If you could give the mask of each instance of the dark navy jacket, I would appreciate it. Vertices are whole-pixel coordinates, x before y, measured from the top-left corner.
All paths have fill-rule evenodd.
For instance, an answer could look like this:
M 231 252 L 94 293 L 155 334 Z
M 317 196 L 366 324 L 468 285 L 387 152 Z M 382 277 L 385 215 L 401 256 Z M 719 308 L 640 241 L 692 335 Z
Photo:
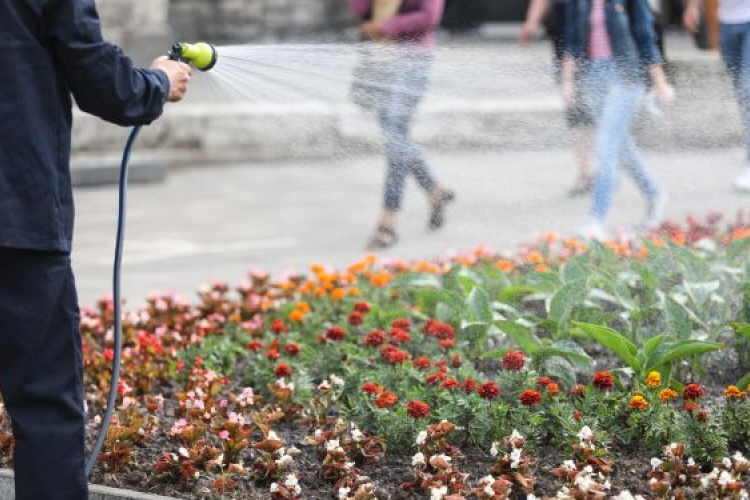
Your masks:
M 625 76 L 641 79 L 648 79 L 647 69 L 648 65 L 664 63 L 658 45 L 654 25 L 654 18 L 646 0 L 605 0 L 606 24 L 612 47 L 613 57 L 621 73 Z M 566 57 L 581 59 L 586 57 L 589 49 L 591 0 L 568 0 L 565 13 L 564 53 Z
M 94 0 L 0 0 L 0 247 L 70 252 L 74 213 L 69 164 L 71 145 L 72 108 L 71 93 L 82 110 L 119 125 L 148 124 L 161 115 L 169 90 L 169 81 L 164 71 L 139 69 L 115 46 L 103 41 Z

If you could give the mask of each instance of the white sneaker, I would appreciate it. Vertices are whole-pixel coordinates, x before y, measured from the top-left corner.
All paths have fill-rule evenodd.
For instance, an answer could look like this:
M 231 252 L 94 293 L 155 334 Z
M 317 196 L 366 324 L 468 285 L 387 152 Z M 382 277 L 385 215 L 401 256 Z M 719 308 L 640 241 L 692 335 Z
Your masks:
M 606 240 L 608 237 L 607 231 L 603 223 L 595 219 L 591 219 L 583 226 L 578 229 L 576 233 L 580 236 L 586 239 L 597 240 Z
M 661 190 L 653 199 L 648 200 L 647 211 L 646 215 L 639 225 L 637 226 L 640 231 L 647 231 L 657 229 L 662 223 L 664 221 L 666 208 L 669 202 L 669 197 L 667 193 Z
M 738 191 L 745 192 L 750 192 L 750 166 L 746 166 L 738 176 L 734 180 L 734 186 Z

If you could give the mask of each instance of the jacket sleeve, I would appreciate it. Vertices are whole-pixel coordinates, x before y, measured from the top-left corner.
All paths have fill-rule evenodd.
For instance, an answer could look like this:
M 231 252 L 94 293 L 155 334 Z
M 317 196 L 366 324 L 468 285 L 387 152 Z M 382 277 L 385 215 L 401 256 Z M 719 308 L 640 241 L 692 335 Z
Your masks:
M 422 5 L 418 10 L 396 16 L 383 23 L 383 30 L 386 37 L 392 39 L 398 39 L 418 35 L 429 32 L 439 24 L 443 13 L 445 0 L 423 0 Z
M 169 79 L 164 71 L 135 68 L 131 60 L 118 47 L 103 40 L 97 11 L 93 0 L 49 0 L 45 6 L 45 17 L 46 35 L 55 55 L 57 63 L 67 82 L 79 107 L 84 111 L 116 124 L 126 126 L 149 124 L 161 115 L 169 92 Z
M 626 2 L 630 2 L 629 9 L 631 31 L 641 62 L 646 65 L 659 64 L 663 64 L 663 58 L 658 46 L 654 23 L 654 17 L 647 0 L 626 0 Z
M 364 19 L 368 17 L 372 9 L 373 0 L 348 0 L 349 6 L 353 13 L 359 18 Z

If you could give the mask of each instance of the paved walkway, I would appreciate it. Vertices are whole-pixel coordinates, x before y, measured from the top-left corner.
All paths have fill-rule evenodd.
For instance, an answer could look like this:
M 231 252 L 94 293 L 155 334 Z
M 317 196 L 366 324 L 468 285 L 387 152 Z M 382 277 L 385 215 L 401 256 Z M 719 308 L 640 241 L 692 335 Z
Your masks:
M 261 268 L 277 274 L 291 268 L 304 271 L 313 261 L 342 267 L 365 255 L 364 246 L 374 226 L 380 201 L 383 164 L 379 156 L 355 157 L 343 156 L 335 160 L 259 163 L 173 171 L 165 184 L 138 185 L 131 188 L 123 286 L 131 305 L 139 304 L 149 292 L 174 290 L 193 299 L 196 288 L 210 280 L 224 280 L 238 285 L 250 268 Z M 511 249 L 542 231 L 572 233 L 585 219 L 589 200 L 567 198 L 564 193 L 574 177 L 573 159 L 568 151 L 520 152 L 495 151 L 462 153 L 428 153 L 439 179 L 457 190 L 458 200 L 448 213 L 448 225 L 440 234 L 426 231 L 427 204 L 412 182 L 407 192 L 400 228 L 401 244 L 382 254 L 389 257 L 422 258 L 486 243 L 496 249 Z M 672 194 L 668 215 L 680 221 L 689 213 L 704 215 L 717 210 L 730 215 L 750 204 L 750 198 L 732 192 L 731 182 L 743 159 L 742 151 L 736 149 L 683 153 L 671 152 L 647 153 L 656 176 Z M 82 304 L 92 304 L 98 297 L 109 293 L 117 197 L 115 187 L 78 190 L 76 242 L 74 259 Z M 629 180 L 623 178 L 615 198 L 611 219 L 613 226 L 626 229 L 638 222 L 644 210 L 642 200 Z

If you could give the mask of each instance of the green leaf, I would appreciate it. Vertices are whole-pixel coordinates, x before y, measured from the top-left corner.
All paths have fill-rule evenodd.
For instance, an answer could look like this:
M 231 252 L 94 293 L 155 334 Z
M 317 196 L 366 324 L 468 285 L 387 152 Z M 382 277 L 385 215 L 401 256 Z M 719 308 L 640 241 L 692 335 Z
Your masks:
M 586 298 L 588 294 L 588 288 L 584 279 L 567 283 L 560 288 L 554 295 L 550 303 L 549 318 L 558 323 L 566 323 L 570 315 L 574 308 L 582 303 Z
M 746 323 L 731 323 L 730 325 L 736 334 L 744 337 L 750 340 L 750 324 Z
M 480 359 L 484 360 L 493 359 L 500 359 L 513 349 L 511 346 L 506 348 L 502 348 L 494 349 L 485 353 L 481 354 Z
M 519 305 L 524 296 L 535 293 L 539 291 L 537 288 L 530 285 L 523 284 L 521 285 L 515 285 L 506 287 L 500 290 L 498 294 L 498 300 L 501 302 Z
M 562 271 L 562 278 L 564 283 L 569 283 L 579 281 L 585 281 L 590 274 L 585 263 L 589 260 L 588 256 L 575 256 L 569 259 Z
M 736 385 L 741 390 L 746 390 L 750 384 L 750 372 L 740 379 Z
M 586 333 L 591 338 L 595 340 L 611 351 L 620 358 L 639 375 L 642 371 L 642 367 L 636 357 L 638 351 L 635 345 L 628 339 L 616 331 L 606 326 L 582 323 L 575 323 L 575 325 Z
M 525 353 L 531 356 L 542 346 L 542 342 L 534 335 L 531 329 L 514 322 L 508 321 L 496 321 L 495 324 L 501 332 L 513 339 Z
M 688 313 L 683 306 L 671 297 L 667 297 L 666 302 L 666 318 L 669 332 L 671 332 L 674 337 L 680 339 L 689 339 L 692 332 L 692 324 Z
M 467 298 L 467 305 L 470 312 L 475 320 L 488 323 L 492 321 L 493 317 L 492 312 L 487 294 L 483 290 L 478 287 L 474 287 Z
M 724 345 L 719 343 L 697 340 L 691 340 L 687 339 L 662 344 L 658 350 L 654 360 L 654 368 L 673 361 L 680 360 L 687 357 L 696 356 L 724 349 Z
M 400 288 L 441 288 L 441 280 L 434 274 L 421 273 L 419 274 L 407 274 L 399 276 L 394 279 L 394 285 Z
M 557 356 L 546 358 L 542 364 L 542 370 L 543 374 L 556 378 L 569 387 L 576 385 L 576 377 L 574 368 L 570 362 L 564 358 Z
M 536 352 L 536 356 L 543 357 L 561 356 L 571 361 L 578 363 L 583 369 L 587 370 L 591 368 L 593 364 L 593 360 L 579 345 L 572 341 L 568 340 L 561 340 L 550 346 L 539 347 Z

